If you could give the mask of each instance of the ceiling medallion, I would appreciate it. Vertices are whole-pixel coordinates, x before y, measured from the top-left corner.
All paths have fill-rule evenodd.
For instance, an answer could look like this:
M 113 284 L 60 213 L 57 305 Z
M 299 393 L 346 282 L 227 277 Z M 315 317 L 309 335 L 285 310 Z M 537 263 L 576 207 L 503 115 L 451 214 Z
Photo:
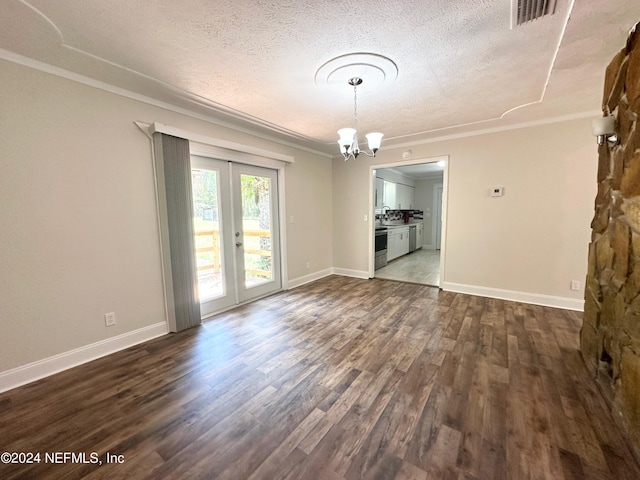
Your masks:
M 363 84 L 358 87 L 358 93 L 363 96 L 384 86 L 393 83 L 397 77 L 398 73 L 397 65 L 390 59 L 381 55 L 370 53 L 361 52 L 342 55 L 326 62 L 315 73 L 315 83 L 320 87 L 328 87 L 345 97 L 350 94 L 350 90 L 344 88 L 351 78 L 359 78 L 364 80 Z

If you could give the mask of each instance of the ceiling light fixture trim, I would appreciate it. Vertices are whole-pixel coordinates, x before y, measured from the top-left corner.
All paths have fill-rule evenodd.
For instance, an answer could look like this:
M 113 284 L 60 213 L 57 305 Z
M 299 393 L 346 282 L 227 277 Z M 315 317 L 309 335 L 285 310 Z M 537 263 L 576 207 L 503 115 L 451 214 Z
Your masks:
M 318 87 L 331 89 L 338 94 L 347 96 L 349 92 L 344 89 L 344 85 L 352 78 L 358 78 L 367 80 L 359 88 L 358 94 L 362 97 L 394 82 L 398 75 L 398 66 L 390 59 L 378 54 L 361 52 L 338 56 L 324 63 L 316 72 L 314 78 L 315 82 Z

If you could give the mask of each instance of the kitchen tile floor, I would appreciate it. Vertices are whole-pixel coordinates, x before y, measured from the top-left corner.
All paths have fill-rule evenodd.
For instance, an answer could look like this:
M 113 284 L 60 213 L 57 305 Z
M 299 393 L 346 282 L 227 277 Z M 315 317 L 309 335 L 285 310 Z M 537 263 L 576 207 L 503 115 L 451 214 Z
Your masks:
M 439 286 L 440 277 L 439 273 L 440 261 L 440 250 L 426 250 L 422 248 L 392 261 L 386 266 L 375 271 L 375 277 L 384 279 L 402 281 L 432 286 Z

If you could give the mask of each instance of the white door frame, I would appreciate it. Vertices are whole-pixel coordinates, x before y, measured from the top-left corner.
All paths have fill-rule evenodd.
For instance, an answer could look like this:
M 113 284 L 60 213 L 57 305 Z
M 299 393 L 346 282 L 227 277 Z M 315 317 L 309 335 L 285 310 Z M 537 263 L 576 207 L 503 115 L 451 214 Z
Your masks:
M 221 272 L 224 288 L 222 296 L 205 299 L 201 302 L 202 318 L 206 318 L 244 303 L 246 303 L 282 290 L 281 252 L 280 245 L 280 226 L 278 202 L 278 196 L 272 197 L 270 201 L 272 228 L 273 277 L 271 281 L 248 288 L 244 284 L 244 255 L 243 236 L 238 239 L 234 232 L 243 233 L 241 190 L 239 185 L 241 174 L 255 174 L 269 177 L 273 183 L 271 192 L 278 194 L 277 169 L 262 167 L 206 157 L 191 153 L 191 168 L 218 172 L 218 216 L 220 235 Z M 240 241 L 240 247 L 235 243 Z
M 280 236 L 279 242 L 280 258 L 281 290 L 288 290 L 288 268 L 287 264 L 286 223 L 283 219 L 286 218 L 285 197 L 285 168 L 287 164 L 281 161 L 263 157 L 256 156 L 238 151 L 226 149 L 190 141 L 190 154 L 198 156 L 213 159 L 228 161 L 261 167 L 269 168 L 277 171 L 278 194 L 277 203 L 280 220 L 278 228 L 278 232 Z M 245 302 L 240 302 L 220 310 L 214 311 L 202 316 L 206 318 L 234 308 L 244 303 L 249 303 L 261 297 L 257 297 Z
M 273 262 L 272 267 L 272 280 L 250 287 L 246 287 L 244 277 L 240 278 L 239 274 L 245 273 L 245 253 L 243 220 L 241 184 L 241 178 L 243 174 L 262 176 L 272 181 L 271 188 L 272 193 L 278 193 L 277 173 L 274 169 L 230 162 L 230 176 L 233 218 L 232 223 L 234 233 L 233 242 L 234 246 L 233 253 L 235 266 L 237 303 L 241 304 L 282 290 L 282 273 L 280 267 L 280 257 L 282 253 L 280 249 L 279 225 L 282 221 L 279 217 L 277 195 L 270 198 L 271 238 L 271 249 Z
M 287 162 L 283 161 L 275 157 L 269 158 L 239 151 L 222 148 L 210 144 L 206 144 L 190 141 L 190 154 L 208 158 L 219 159 L 256 166 L 270 168 L 277 171 L 278 193 L 278 204 L 279 216 L 281 220 L 279 223 L 280 245 L 280 258 L 282 290 L 288 290 L 288 275 L 287 256 L 285 253 L 287 250 L 286 238 L 286 220 L 285 189 L 285 168 L 288 163 L 293 163 L 293 159 Z
M 230 164 L 226 161 L 191 154 L 191 168 L 217 172 L 218 208 L 218 215 L 221 267 L 220 271 L 223 285 L 223 295 L 217 297 L 200 300 L 201 317 L 205 318 L 215 312 L 233 307 L 238 303 L 237 286 L 235 275 L 235 264 L 232 231 L 232 208 Z
M 440 258 L 440 285 L 444 284 L 446 272 L 445 268 L 446 264 L 446 244 L 447 222 L 448 188 L 449 164 L 449 155 L 444 156 L 430 157 L 406 161 L 371 165 L 369 167 L 369 210 L 371 218 L 370 225 L 370 231 L 368 245 L 368 278 L 374 278 L 375 229 L 375 186 L 376 170 L 378 169 L 437 162 L 444 161 L 445 163 L 443 171 L 442 216 L 441 245 Z

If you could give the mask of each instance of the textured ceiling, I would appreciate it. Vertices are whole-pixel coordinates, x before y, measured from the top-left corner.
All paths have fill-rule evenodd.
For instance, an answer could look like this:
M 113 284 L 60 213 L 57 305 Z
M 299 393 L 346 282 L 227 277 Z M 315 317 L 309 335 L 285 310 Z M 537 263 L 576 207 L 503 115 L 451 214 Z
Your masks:
M 69 70 L 228 123 L 255 128 L 264 133 L 334 154 L 337 128 L 352 126 L 352 89 L 345 83 L 345 93 L 315 83 L 317 70 L 333 58 L 350 53 L 367 52 L 390 58 L 397 68 L 397 77 L 358 99 L 360 135 L 373 130 L 385 132 L 384 144 L 407 144 L 438 136 L 598 111 L 600 106 L 604 69 L 616 51 L 623 46 L 629 29 L 640 19 L 639 0 L 586 1 L 558 0 L 556 14 L 510 30 L 510 0 L 329 1 L 321 0 L 275 1 L 141 0 L 70 0 L 55 2 L 48 0 L 4 0 L 0 24 L 0 56 L 9 57 L 9 52 Z

